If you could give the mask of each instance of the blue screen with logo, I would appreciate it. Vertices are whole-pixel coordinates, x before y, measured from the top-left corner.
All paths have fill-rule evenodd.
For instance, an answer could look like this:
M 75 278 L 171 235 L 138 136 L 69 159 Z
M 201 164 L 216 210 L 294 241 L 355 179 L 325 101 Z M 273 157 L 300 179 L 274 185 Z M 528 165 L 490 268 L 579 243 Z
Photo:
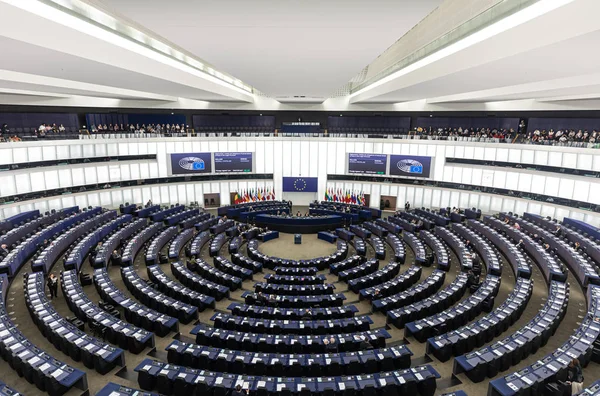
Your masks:
M 177 153 L 175 154 L 171 154 L 171 164 L 172 174 L 195 174 L 212 173 L 212 160 L 211 153 Z
M 390 175 L 426 178 L 430 178 L 431 164 L 431 157 L 419 156 L 397 155 L 390 155 Z

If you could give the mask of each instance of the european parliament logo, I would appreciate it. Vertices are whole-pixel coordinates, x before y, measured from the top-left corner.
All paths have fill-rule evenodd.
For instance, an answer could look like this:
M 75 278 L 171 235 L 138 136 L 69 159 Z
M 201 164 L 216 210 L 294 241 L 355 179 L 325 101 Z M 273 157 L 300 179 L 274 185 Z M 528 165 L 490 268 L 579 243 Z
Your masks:
M 423 167 L 422 163 L 412 159 L 403 159 L 397 162 L 397 166 L 399 170 L 405 173 L 416 174 L 422 174 L 423 172 Z
M 299 178 L 297 179 L 295 179 L 293 184 L 295 192 L 296 191 L 303 191 L 306 189 L 307 185 L 307 183 L 305 179 Z
M 185 157 L 179 160 L 179 166 L 183 169 L 193 171 L 201 170 L 205 170 L 205 163 L 203 159 L 196 157 Z

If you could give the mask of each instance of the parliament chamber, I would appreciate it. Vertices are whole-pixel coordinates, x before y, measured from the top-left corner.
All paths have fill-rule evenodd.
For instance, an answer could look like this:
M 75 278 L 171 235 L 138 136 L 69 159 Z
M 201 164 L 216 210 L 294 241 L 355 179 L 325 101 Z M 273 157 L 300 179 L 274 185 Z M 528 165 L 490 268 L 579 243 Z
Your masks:
M 131 394 L 137 391 L 166 395 L 190 394 L 228 395 L 239 390 L 253 395 L 288 394 L 316 395 L 421 394 L 555 395 L 569 393 L 570 363 L 577 358 L 586 374 L 582 386 L 591 395 L 600 371 L 600 235 L 594 210 L 479 191 L 378 181 L 338 181 L 342 173 L 326 177 L 322 193 L 285 192 L 285 173 L 294 168 L 294 159 L 269 155 L 266 146 L 316 144 L 317 174 L 328 171 L 329 161 L 318 148 L 354 147 L 361 141 L 273 138 L 229 138 L 227 149 L 254 144 L 255 172 L 245 179 L 220 181 L 170 181 L 154 186 L 116 186 L 106 189 L 3 204 L 0 242 L 5 248 L 0 265 L 2 284 L 2 372 L 7 391 L 28 394 Z M 420 141 L 393 143 L 381 140 L 363 142 L 364 148 L 431 152 L 467 150 L 501 153 L 528 149 L 518 145 L 450 142 L 423 145 Z M 153 166 L 160 174 L 170 155 L 184 144 L 179 137 L 119 145 L 112 141 L 69 142 L 85 151 L 119 150 L 144 145 L 147 150 L 167 150 Z M 429 177 L 454 180 L 455 168 L 433 154 L 436 164 Z M 34 153 L 38 145 L 59 151 L 59 142 L 29 142 L 6 146 L 14 158 L 22 144 Z M 22 189 L 20 171 L 3 173 L 2 195 L 9 188 Z M 219 193 L 220 206 L 211 208 L 201 197 Z M 363 202 L 363 195 L 375 203 L 396 198 L 394 208 Z M 596 182 L 576 179 L 573 183 L 587 183 L 591 201 Z M 191 139 L 190 145 L 211 145 L 211 138 Z M 515 178 L 551 177 L 515 171 Z M 125 178 L 133 164 L 122 164 L 119 178 Z M 255 180 L 262 170 L 274 172 L 270 179 Z M 76 169 L 68 166 L 69 180 L 76 186 Z M 577 162 L 595 153 L 578 149 Z M 47 186 L 54 170 L 41 168 Z M 95 177 L 101 177 L 102 168 L 93 166 Z M 560 149 L 537 147 L 533 152 Z
M 600 101 L 599 0 L 282 0 L 278 1 L 0 0 L 0 395 L 101 396 L 514 396 L 600 396 Z

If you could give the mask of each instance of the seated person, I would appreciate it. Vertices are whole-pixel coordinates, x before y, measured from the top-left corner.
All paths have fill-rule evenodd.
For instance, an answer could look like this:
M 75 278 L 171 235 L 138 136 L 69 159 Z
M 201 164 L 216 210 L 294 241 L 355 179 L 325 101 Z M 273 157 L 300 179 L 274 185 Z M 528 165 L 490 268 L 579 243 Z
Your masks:
M 476 274 L 472 271 L 474 270 L 469 270 L 468 275 L 467 283 L 467 287 L 475 286 L 479 286 L 479 276 L 475 275 Z
M 364 350 L 372 350 L 373 348 L 373 346 L 367 341 L 366 336 L 362 335 L 364 336 L 360 336 L 360 341 L 359 350 L 363 351 Z

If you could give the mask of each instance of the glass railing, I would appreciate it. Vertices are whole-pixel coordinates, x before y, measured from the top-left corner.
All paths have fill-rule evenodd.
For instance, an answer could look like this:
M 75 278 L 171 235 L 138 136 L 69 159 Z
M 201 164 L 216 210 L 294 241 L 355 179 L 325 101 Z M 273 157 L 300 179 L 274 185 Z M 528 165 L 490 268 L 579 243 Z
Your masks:
M 446 47 L 511 15 L 536 3 L 541 0 L 505 0 L 491 7 L 462 24 L 401 59 L 389 67 L 351 87 L 350 93 L 354 93 L 432 54 Z

